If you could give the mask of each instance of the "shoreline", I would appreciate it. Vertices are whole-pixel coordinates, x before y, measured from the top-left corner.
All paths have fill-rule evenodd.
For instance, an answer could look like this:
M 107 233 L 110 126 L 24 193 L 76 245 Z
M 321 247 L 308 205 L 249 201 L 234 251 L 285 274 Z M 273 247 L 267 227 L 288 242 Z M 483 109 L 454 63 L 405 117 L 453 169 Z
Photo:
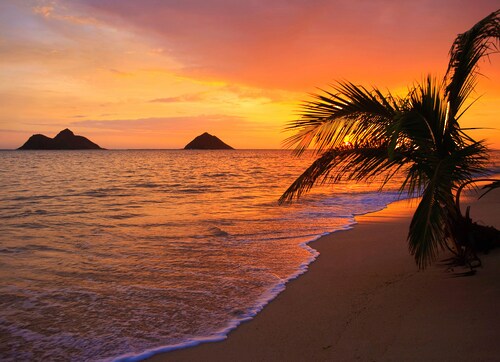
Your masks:
M 227 337 L 208 343 L 203 339 L 183 348 L 166 352 L 159 349 L 141 354 L 141 358 L 149 361 L 216 360 L 345 360 L 358 359 L 363 360 L 394 359 L 417 360 L 439 358 L 463 360 L 475 359 L 482 355 L 481 360 L 489 360 L 500 353 L 500 349 L 494 342 L 486 343 L 488 339 L 494 340 L 496 330 L 492 325 L 500 325 L 500 320 L 491 301 L 500 298 L 500 287 L 493 282 L 500 276 L 500 250 L 495 250 L 489 255 L 481 257 L 485 265 L 473 278 L 452 278 L 452 274 L 437 264 L 443 257 L 424 271 L 419 271 L 407 250 L 406 235 L 410 219 L 417 202 L 409 199 L 393 202 L 382 210 L 355 217 L 354 227 L 329 233 L 309 242 L 309 246 L 320 253 L 316 260 L 308 264 L 303 272 L 287 281 L 285 290 L 269 301 L 259 313 L 230 331 Z M 477 303 L 477 312 L 482 315 L 490 313 L 490 319 L 467 317 L 472 321 L 485 327 L 482 334 L 468 328 L 467 323 L 461 324 L 460 317 L 455 321 L 456 327 L 443 326 L 426 331 L 419 315 L 411 319 L 404 313 L 407 306 L 409 315 L 422 313 L 423 320 L 430 322 L 425 312 L 432 309 L 432 300 L 449 298 L 450 292 L 460 295 L 460 285 L 469 286 L 479 284 L 493 294 L 486 300 L 478 296 L 480 288 L 463 300 L 462 313 L 472 312 L 471 307 Z M 494 191 L 473 206 L 471 214 L 474 220 L 482 220 L 499 228 L 498 218 L 495 214 L 500 198 Z M 433 318 L 458 316 L 451 310 L 443 309 Z M 420 348 L 417 355 L 415 339 L 426 340 L 425 348 Z M 465 353 L 458 342 L 466 339 L 468 348 Z M 418 288 L 428 289 L 427 293 L 418 293 Z M 393 305 L 388 314 L 384 304 Z M 431 305 L 424 304 L 427 295 Z M 126 356 L 137 361 L 139 356 Z M 457 333 L 463 328 L 469 333 Z M 471 201 L 463 200 L 464 207 Z M 449 336 L 444 342 L 442 334 Z M 458 305 L 450 302 L 450 307 Z
M 110 358 L 106 358 L 105 361 L 120 362 L 131 362 L 149 360 L 155 356 L 180 350 L 192 348 L 207 343 L 221 342 L 227 339 L 229 334 L 243 324 L 251 322 L 268 304 L 273 302 L 281 293 L 285 291 L 288 284 L 308 272 L 310 265 L 314 263 L 320 255 L 319 251 L 310 245 L 321 239 L 329 236 L 335 233 L 348 231 L 353 229 L 357 223 L 356 218 L 385 210 L 393 203 L 409 201 L 413 198 L 405 198 L 400 200 L 392 201 L 380 208 L 372 211 L 352 215 L 349 222 L 338 229 L 322 233 L 309 240 L 298 244 L 298 247 L 305 249 L 310 253 L 310 257 L 298 267 L 297 271 L 285 280 L 270 289 L 257 300 L 255 305 L 250 308 L 248 313 L 238 319 L 230 320 L 227 326 L 211 335 L 193 338 L 181 343 L 166 345 L 146 350 L 137 354 L 129 353 Z

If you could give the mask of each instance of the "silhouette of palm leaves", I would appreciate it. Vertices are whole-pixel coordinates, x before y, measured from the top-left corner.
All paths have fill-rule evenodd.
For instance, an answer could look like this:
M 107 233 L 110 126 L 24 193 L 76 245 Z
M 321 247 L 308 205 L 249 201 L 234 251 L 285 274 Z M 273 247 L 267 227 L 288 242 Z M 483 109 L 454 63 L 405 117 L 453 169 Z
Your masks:
M 425 268 L 445 245 L 450 233 L 450 226 L 457 218 L 457 211 L 454 205 L 453 194 L 462 183 L 469 182 L 477 175 L 486 172 L 487 149 L 482 141 L 477 141 L 468 136 L 460 126 L 458 120 L 471 105 L 467 103 L 476 85 L 479 72 L 478 61 L 482 58 L 498 51 L 500 35 L 500 9 L 481 20 L 468 31 L 457 36 L 450 50 L 450 62 L 442 82 L 429 76 L 422 83 L 414 84 L 405 97 L 398 97 L 374 87 L 370 89 L 347 82 L 337 82 L 331 88 L 312 95 L 313 99 L 301 105 L 300 118 L 288 125 L 287 129 L 297 132 L 284 141 L 287 147 L 294 147 L 298 156 L 311 146 L 318 157 L 290 186 L 280 198 L 279 203 L 289 202 L 301 196 L 317 184 L 345 181 L 370 181 L 382 176 L 382 186 L 397 173 L 403 173 L 404 179 L 400 191 L 412 196 L 418 195 L 422 197 L 411 222 L 408 237 L 409 249 L 420 268 Z

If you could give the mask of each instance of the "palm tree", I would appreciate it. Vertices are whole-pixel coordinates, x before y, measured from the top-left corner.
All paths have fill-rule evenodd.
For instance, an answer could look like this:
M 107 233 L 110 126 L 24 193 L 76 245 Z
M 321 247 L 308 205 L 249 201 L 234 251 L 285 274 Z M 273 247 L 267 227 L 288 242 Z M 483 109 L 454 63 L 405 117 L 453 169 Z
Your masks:
M 288 147 L 294 147 L 298 155 L 311 146 L 315 147 L 315 153 L 318 157 L 293 183 L 280 198 L 280 203 L 290 202 L 320 183 L 336 183 L 340 181 L 367 181 L 380 180 L 382 186 L 396 174 L 404 174 L 404 180 L 400 191 L 412 196 L 421 196 L 421 200 L 412 219 L 408 235 L 409 249 L 419 267 L 424 268 L 434 260 L 440 250 L 449 246 L 447 240 L 452 242 L 451 247 L 458 253 L 463 249 L 456 226 L 462 217 L 454 202 L 454 194 L 462 184 L 470 182 L 477 176 L 485 173 L 488 155 L 484 142 L 472 139 L 459 124 L 460 118 L 472 103 L 466 103 L 477 83 L 479 59 L 497 52 L 500 39 L 500 9 L 480 21 L 468 31 L 458 36 L 451 47 L 449 66 L 443 79 L 439 80 L 429 76 L 420 84 L 413 84 L 405 98 L 382 92 L 376 87 L 370 89 L 348 82 L 339 82 L 333 85 L 331 91 L 323 90 L 310 101 L 302 104 L 301 118 L 293 122 L 286 128 L 297 132 L 285 141 Z

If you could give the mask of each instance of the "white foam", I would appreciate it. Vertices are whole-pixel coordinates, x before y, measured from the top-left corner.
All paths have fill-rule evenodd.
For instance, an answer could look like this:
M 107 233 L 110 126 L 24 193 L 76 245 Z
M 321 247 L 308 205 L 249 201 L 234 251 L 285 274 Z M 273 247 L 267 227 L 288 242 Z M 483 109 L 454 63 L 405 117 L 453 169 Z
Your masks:
M 297 278 L 308 270 L 310 264 L 321 254 L 315 249 L 308 245 L 324 236 L 340 231 L 344 231 L 352 229 L 357 222 L 355 220 L 355 215 L 362 215 L 379 211 L 385 209 L 389 204 L 402 198 L 395 198 L 393 193 L 388 195 L 379 199 L 385 200 L 381 203 L 375 203 L 371 209 L 351 215 L 347 218 L 348 222 L 334 230 L 322 233 L 307 241 L 300 243 L 299 246 L 310 253 L 310 257 L 303 263 L 299 267 L 295 272 L 287 278 L 282 280 L 257 299 L 255 306 L 251 307 L 248 312 L 243 314 L 238 318 L 231 320 L 226 327 L 208 336 L 203 336 L 189 339 L 185 342 L 157 347 L 157 348 L 148 349 L 143 352 L 136 354 L 129 353 L 112 358 L 102 360 L 102 361 L 125 362 L 132 362 L 141 361 L 160 353 L 164 353 L 180 349 L 194 347 L 203 343 L 215 342 L 219 342 L 227 339 L 228 333 L 236 328 L 242 323 L 252 320 L 263 308 L 278 296 L 281 292 L 285 290 L 288 282 Z

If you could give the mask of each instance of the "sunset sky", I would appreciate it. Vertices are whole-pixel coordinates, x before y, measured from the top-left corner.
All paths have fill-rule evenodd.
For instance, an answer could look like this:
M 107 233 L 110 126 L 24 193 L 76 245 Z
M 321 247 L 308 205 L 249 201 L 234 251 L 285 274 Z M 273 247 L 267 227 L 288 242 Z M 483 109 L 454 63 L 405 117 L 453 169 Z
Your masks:
M 196 136 L 206 131 L 216 135 L 235 148 L 280 148 L 285 124 L 295 118 L 299 102 L 306 99 L 308 94 L 337 80 L 347 80 L 367 86 L 373 85 L 402 94 L 414 81 L 419 81 L 428 73 L 441 77 L 446 70 L 449 49 L 456 35 L 467 30 L 479 20 L 498 8 L 498 0 L 288 0 L 245 0 L 0 0 L 0 148 L 18 148 L 33 133 L 42 133 L 51 137 L 66 127 L 107 148 L 181 148 Z M 496 128 L 470 134 L 475 138 L 486 138 L 491 146 L 500 149 L 500 131 L 496 129 L 500 115 L 500 55 L 496 54 L 480 64 L 484 77 L 480 78 L 476 96 L 482 96 L 461 122 L 463 126 Z

